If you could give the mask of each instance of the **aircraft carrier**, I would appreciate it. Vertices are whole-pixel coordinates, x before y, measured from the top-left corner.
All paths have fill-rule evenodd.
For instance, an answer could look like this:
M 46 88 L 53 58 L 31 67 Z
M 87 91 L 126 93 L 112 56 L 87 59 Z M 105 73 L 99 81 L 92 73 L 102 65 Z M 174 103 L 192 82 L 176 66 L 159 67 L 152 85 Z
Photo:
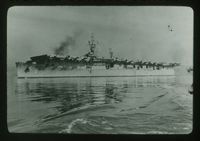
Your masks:
M 125 59 L 121 59 L 114 57 L 112 49 L 108 47 L 109 51 L 109 57 L 107 58 L 102 57 L 98 57 L 95 52 L 97 44 L 95 39 L 93 35 L 91 35 L 91 39 L 88 42 L 89 47 L 89 51 L 85 55 L 78 57 L 73 57 L 69 55 L 65 56 L 52 56 L 45 54 L 43 55 L 30 57 L 30 60 L 23 62 L 16 62 L 17 72 L 17 78 L 31 78 L 54 77 L 116 77 L 137 76 L 162 76 L 175 75 L 175 70 L 173 69 L 181 64 L 177 63 L 166 63 L 146 61 L 136 61 Z

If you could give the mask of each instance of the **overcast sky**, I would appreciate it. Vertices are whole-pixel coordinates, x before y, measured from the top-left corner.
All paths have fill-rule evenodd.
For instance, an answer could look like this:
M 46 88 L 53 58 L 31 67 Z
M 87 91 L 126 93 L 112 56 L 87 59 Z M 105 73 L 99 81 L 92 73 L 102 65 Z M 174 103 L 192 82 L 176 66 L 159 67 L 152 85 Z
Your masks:
M 115 57 L 132 59 L 135 60 L 137 59 L 146 61 L 167 62 L 179 62 L 188 65 L 192 65 L 193 55 L 193 12 L 191 8 L 187 7 L 157 7 L 123 6 L 73 6 L 63 6 L 41 7 L 38 6 L 26 7 L 19 6 L 10 8 L 8 12 L 7 27 L 7 49 L 8 65 L 13 65 L 17 61 L 26 61 L 32 56 L 46 54 L 53 55 L 55 48 L 59 46 L 68 36 L 73 37 L 78 33 L 76 40 L 76 45 L 70 48 L 70 54 L 76 56 L 80 56 L 86 53 L 89 49 L 87 42 L 90 36 L 92 32 L 99 43 L 97 49 L 100 56 L 108 57 L 109 48 L 112 48 Z M 169 24 L 171 28 L 167 28 Z

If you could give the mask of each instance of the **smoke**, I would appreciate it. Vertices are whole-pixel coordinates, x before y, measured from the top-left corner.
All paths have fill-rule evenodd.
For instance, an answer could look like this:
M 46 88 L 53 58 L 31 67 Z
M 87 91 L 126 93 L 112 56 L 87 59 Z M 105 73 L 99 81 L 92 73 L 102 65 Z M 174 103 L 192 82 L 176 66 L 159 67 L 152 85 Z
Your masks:
M 62 55 L 70 53 L 69 52 L 69 47 L 71 47 L 75 46 L 76 42 L 76 40 L 72 37 L 68 36 L 67 38 L 66 36 L 66 40 L 62 42 L 61 43 L 58 47 L 54 49 L 54 54 L 57 55 Z
M 57 55 L 67 55 L 69 54 L 69 50 L 70 48 L 72 49 L 76 48 L 77 41 L 79 36 L 82 34 L 82 30 L 78 30 L 74 32 L 73 35 L 69 36 L 66 36 L 65 41 L 61 42 L 59 46 L 54 49 L 54 54 Z

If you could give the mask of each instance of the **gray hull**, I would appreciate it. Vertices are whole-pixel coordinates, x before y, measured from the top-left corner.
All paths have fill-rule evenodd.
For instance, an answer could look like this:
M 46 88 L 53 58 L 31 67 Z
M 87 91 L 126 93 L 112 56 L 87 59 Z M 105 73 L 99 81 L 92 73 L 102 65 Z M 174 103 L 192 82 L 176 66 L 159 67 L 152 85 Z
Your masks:
M 20 78 L 33 78 L 52 77 L 118 77 L 137 76 L 160 76 L 175 75 L 175 73 L 174 69 L 162 69 L 158 70 L 148 69 L 138 69 L 140 70 L 134 69 L 116 68 L 107 69 L 103 68 L 104 69 L 98 68 L 87 69 L 85 68 L 80 69 L 62 70 L 38 70 L 34 69 L 27 72 L 24 71 L 24 68 L 17 68 L 17 77 Z

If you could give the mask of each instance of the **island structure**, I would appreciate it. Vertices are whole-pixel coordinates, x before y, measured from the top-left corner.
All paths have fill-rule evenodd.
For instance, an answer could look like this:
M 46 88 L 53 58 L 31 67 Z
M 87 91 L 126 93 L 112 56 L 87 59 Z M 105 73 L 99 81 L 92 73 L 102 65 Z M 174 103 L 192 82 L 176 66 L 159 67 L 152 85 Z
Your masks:
M 142 76 L 171 76 L 175 75 L 175 67 L 180 66 L 180 63 L 166 63 L 146 61 L 147 62 L 141 61 L 136 61 L 125 59 L 120 59 L 113 56 L 113 52 L 111 48 L 109 48 L 109 58 L 99 57 L 96 55 L 95 51 L 97 44 L 92 33 L 91 38 L 88 42 L 89 48 L 91 50 L 84 55 L 80 57 L 73 57 L 69 55 L 65 56 L 51 56 L 46 54 L 44 55 L 30 57 L 30 60 L 23 62 L 16 62 L 17 74 L 17 78 L 43 78 L 48 77 L 46 78 L 53 77 L 121 77 Z

